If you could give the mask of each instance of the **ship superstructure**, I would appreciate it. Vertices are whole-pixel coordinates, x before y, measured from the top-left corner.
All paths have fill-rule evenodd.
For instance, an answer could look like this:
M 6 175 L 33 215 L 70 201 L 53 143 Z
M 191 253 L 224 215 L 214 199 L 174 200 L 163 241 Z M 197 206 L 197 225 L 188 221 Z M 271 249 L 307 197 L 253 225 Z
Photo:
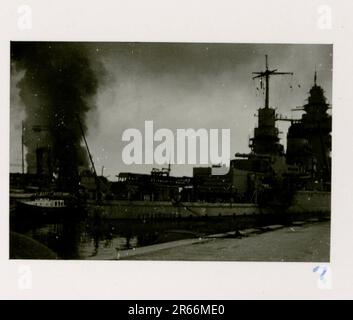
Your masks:
M 301 108 L 296 108 L 295 110 L 305 111 L 301 119 L 293 122 L 288 131 L 287 138 L 287 163 L 298 167 L 305 182 L 304 187 L 308 189 L 330 190 L 331 186 L 331 141 L 332 119 L 328 112 L 330 107 L 325 97 L 323 88 L 317 84 L 317 73 L 315 70 L 314 84 L 309 93 L 308 102 Z

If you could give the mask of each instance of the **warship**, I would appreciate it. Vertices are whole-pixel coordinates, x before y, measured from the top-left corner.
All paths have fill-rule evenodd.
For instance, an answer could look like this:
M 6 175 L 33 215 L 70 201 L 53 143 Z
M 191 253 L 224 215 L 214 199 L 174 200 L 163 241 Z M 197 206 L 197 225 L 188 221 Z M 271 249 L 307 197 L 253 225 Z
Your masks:
M 294 110 L 303 112 L 301 118 L 295 119 L 285 117 L 277 113 L 275 108 L 270 106 L 270 77 L 278 75 L 289 75 L 293 73 L 269 69 L 267 55 L 265 71 L 253 72 L 253 79 L 260 79 L 260 83 L 265 92 L 264 106 L 257 109 L 258 122 L 253 135 L 249 142 L 250 153 L 236 153 L 230 164 L 227 174 L 215 175 L 212 167 L 193 167 L 193 177 L 176 177 L 171 175 L 171 167 L 161 169 L 153 169 L 150 174 L 140 174 L 125 172 L 118 174 L 117 181 L 110 181 L 102 175 L 98 175 L 80 122 L 77 117 L 92 169 L 81 170 L 76 190 L 71 187 L 67 190 L 53 178 L 50 152 L 49 148 L 37 148 L 37 174 L 24 174 L 24 167 L 22 159 L 22 174 L 10 174 L 10 207 L 12 212 L 30 211 L 46 212 L 49 216 L 51 212 L 65 211 L 66 203 L 60 198 L 43 197 L 43 192 L 68 192 L 72 200 L 70 207 L 87 213 L 88 217 L 114 219 L 167 219 L 197 217 L 246 216 L 256 217 L 270 215 L 313 215 L 330 216 L 331 196 L 331 141 L 332 119 L 328 111 L 330 107 L 325 97 L 323 88 L 317 84 L 317 73 L 315 69 L 314 82 L 305 105 Z M 279 121 L 290 121 L 287 136 L 287 150 L 280 143 L 279 130 L 275 124 Z
M 303 111 L 301 118 L 293 119 L 278 114 L 275 108 L 270 106 L 269 97 L 270 77 L 277 75 L 292 75 L 292 72 L 278 72 L 277 69 L 270 70 L 268 66 L 267 54 L 265 71 L 253 72 L 253 79 L 259 78 L 265 93 L 265 105 L 258 109 L 258 124 L 254 131 L 254 136 L 249 140 L 250 153 L 246 154 L 235 153 L 235 158 L 231 160 L 228 172 L 224 175 L 212 175 L 212 167 L 194 167 L 192 177 L 172 177 L 170 166 L 161 170 L 153 169 L 151 174 L 119 173 L 117 182 L 108 184 L 96 177 L 90 178 L 99 184 L 91 184 L 91 198 L 86 201 L 89 215 L 118 219 L 149 219 L 191 217 L 266 215 L 313 215 L 330 216 L 331 198 L 331 139 L 332 121 L 329 112 L 330 107 L 325 97 L 323 88 L 317 84 L 317 73 L 315 69 L 314 83 L 309 93 L 308 102 L 302 107 L 293 109 L 297 111 Z M 287 150 L 280 144 L 279 131 L 276 125 L 276 121 L 290 121 L 290 126 L 287 135 Z M 82 178 L 89 180 L 91 173 Z M 89 188 L 89 182 L 82 182 Z

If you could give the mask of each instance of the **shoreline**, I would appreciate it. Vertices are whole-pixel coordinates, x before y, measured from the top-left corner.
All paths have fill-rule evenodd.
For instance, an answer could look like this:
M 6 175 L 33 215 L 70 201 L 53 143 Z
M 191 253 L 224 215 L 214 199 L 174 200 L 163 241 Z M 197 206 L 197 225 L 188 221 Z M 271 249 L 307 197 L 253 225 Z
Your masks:
M 293 221 L 292 226 L 278 225 L 271 225 L 255 228 L 249 228 L 238 231 L 232 231 L 216 234 L 211 234 L 203 237 L 179 240 L 162 243 L 125 250 L 116 250 L 116 256 L 114 257 L 101 255 L 99 256 L 91 257 L 84 260 L 133 260 L 137 257 L 137 260 L 166 260 L 195 261 L 199 261 L 197 258 L 191 259 L 180 256 L 178 259 L 174 259 L 173 255 L 178 255 L 176 249 L 196 245 L 200 246 L 223 239 L 239 241 L 250 238 L 255 238 L 261 235 L 271 233 L 275 233 L 276 231 L 289 229 L 290 230 L 303 228 L 319 224 L 327 224 L 329 227 L 330 221 L 326 219 L 322 220 L 315 218 L 311 218 L 304 221 Z M 238 261 L 231 258 L 223 260 L 215 259 L 215 255 L 211 252 L 206 260 L 211 261 Z M 243 261 L 255 261 L 251 259 L 252 260 L 240 260 Z M 196 252 L 195 257 L 198 256 Z

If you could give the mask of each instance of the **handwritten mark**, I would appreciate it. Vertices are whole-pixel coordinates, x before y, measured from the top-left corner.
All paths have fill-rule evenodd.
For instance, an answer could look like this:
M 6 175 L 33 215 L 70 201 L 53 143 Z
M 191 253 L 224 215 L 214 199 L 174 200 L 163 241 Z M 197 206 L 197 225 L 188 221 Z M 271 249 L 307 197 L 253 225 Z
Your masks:
M 332 283 L 331 276 L 330 267 L 325 265 L 320 265 L 322 266 L 316 266 L 313 270 L 314 273 L 318 273 L 320 275 L 318 281 L 318 287 L 321 289 L 331 289 L 331 281 Z
M 320 280 L 324 280 L 324 277 L 327 272 L 327 267 L 325 266 L 316 266 L 313 270 L 313 272 L 319 272 L 320 268 L 321 269 Z

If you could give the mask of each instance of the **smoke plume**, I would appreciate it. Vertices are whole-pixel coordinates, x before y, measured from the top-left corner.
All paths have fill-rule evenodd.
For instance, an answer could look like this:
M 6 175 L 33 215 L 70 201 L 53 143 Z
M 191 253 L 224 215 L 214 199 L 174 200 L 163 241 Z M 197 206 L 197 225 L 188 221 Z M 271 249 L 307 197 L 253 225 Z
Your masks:
M 87 129 L 86 122 L 86 113 L 94 107 L 94 100 L 99 84 L 99 73 L 89 51 L 85 45 L 80 43 L 40 42 L 12 42 L 11 49 L 12 72 L 24 72 L 24 76 L 17 84 L 20 90 L 20 96 L 25 106 L 26 116 L 24 125 L 25 131 L 24 143 L 27 148 L 26 160 L 28 171 L 34 173 L 38 168 L 38 150 L 48 154 L 46 161 L 51 164 L 48 170 L 58 175 L 59 181 L 68 187 L 74 187 L 78 181 L 78 167 L 87 165 L 87 154 L 82 145 L 82 134 L 77 116 L 80 120 L 85 133 Z

